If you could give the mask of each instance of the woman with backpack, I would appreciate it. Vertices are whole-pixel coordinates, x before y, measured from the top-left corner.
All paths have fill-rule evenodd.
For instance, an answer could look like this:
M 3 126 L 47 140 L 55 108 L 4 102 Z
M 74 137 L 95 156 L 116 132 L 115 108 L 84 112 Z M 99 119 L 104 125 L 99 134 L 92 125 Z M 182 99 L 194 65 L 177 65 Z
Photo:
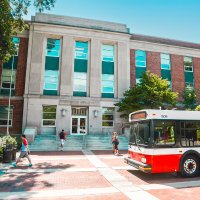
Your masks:
M 114 151 L 115 155 L 119 156 L 117 155 L 119 155 L 118 149 L 119 141 L 117 132 L 114 132 L 113 135 L 112 142 L 114 146 Z

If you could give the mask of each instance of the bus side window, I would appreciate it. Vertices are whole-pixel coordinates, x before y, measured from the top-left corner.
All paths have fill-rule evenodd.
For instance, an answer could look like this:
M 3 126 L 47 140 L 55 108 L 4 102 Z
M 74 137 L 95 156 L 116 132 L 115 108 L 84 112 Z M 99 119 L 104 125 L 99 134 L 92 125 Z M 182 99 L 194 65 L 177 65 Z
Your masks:
M 154 141 L 157 141 L 158 140 L 160 136 L 160 132 L 157 130 L 155 130 L 154 133 Z
M 200 145 L 200 130 L 198 130 L 196 131 L 197 141 L 197 145 Z

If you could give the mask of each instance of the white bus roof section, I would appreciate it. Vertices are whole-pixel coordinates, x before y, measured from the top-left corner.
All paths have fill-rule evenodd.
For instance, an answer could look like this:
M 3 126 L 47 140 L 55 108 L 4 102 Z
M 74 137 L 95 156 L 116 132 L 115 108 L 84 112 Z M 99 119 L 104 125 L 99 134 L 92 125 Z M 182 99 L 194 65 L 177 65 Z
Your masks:
M 162 110 L 148 109 L 146 110 L 141 110 L 134 112 L 130 113 L 129 116 L 129 122 L 137 121 L 147 119 L 154 119 L 171 120 L 200 120 L 200 111 L 194 111 L 176 110 Z M 132 119 L 131 116 L 135 114 L 139 114 L 140 113 L 146 113 L 146 117 L 144 118 L 140 118 Z

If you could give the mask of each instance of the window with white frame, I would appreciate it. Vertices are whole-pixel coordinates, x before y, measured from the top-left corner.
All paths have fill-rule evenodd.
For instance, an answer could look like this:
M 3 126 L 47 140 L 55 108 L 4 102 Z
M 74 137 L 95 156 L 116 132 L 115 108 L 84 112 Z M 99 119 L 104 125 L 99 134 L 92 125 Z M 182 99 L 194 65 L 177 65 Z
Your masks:
M 161 69 L 165 69 L 170 70 L 171 66 L 170 65 L 170 55 L 168 54 L 161 53 Z
M 194 88 L 194 83 L 192 82 L 185 82 L 185 88 L 188 89 L 193 90 Z
M 184 57 L 184 70 L 187 72 L 193 72 L 193 68 L 192 57 Z
M 7 106 L 0 106 L 0 126 L 6 127 L 8 122 L 9 126 L 12 126 L 13 114 L 13 106 L 10 106 L 10 115 L 9 112 L 9 107 Z M 8 121 L 8 113 L 9 115 L 9 124 Z
M 1 78 L 1 93 L 5 95 L 8 94 L 9 94 L 9 90 L 11 87 L 12 93 L 15 89 L 16 77 L 17 68 L 17 64 L 18 58 L 17 60 L 18 55 L 20 39 L 16 37 L 14 37 L 13 40 L 14 46 L 15 44 L 16 51 L 14 55 L 12 56 L 11 57 L 9 61 L 5 63 L 3 63 Z
M 102 126 L 105 127 L 113 127 L 114 125 L 114 108 L 109 107 L 105 108 L 106 107 L 102 108 Z
M 135 58 L 136 62 L 135 60 L 136 66 L 137 67 L 146 67 L 146 52 L 141 50 L 136 50 L 135 53 Z
M 11 86 L 11 89 L 15 89 L 16 75 L 16 69 L 3 69 L 2 74 L 2 79 L 1 83 L 2 89 L 9 89 Z
M 114 93 L 114 75 L 110 74 L 102 74 L 102 93 Z
M 87 81 L 87 73 L 78 72 L 74 72 L 74 78 L 73 91 L 80 92 L 86 92 L 87 88 L 86 89 Z
M 52 105 L 48 106 L 43 106 L 43 114 L 42 125 L 44 126 L 55 127 L 56 125 L 56 106 Z

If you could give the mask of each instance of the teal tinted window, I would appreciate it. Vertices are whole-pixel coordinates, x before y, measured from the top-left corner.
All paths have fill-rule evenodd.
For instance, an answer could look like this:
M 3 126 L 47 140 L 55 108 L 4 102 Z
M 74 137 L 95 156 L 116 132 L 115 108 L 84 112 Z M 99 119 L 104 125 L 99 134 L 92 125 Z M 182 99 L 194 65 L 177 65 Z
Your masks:
M 135 53 L 135 62 L 136 60 L 135 64 L 136 62 L 136 67 L 146 67 L 146 52 L 141 50 L 136 50 Z
M 44 90 L 57 90 L 58 88 L 58 71 L 48 70 L 46 70 L 45 73 L 44 88 Z
M 48 38 L 47 41 L 46 56 L 59 57 L 60 53 L 60 41 L 61 40 L 57 39 Z
M 168 54 L 161 54 L 161 69 L 168 69 L 168 71 L 171 67 L 170 66 L 170 55 Z
M 136 78 L 141 78 L 141 76 L 144 75 L 142 74 L 146 72 L 146 68 L 142 68 L 136 67 Z
M 185 72 L 184 75 L 185 73 L 185 82 L 193 82 L 194 80 L 194 78 L 193 73 L 189 72 Z
M 59 80 L 59 65 L 60 47 L 60 39 L 56 39 L 48 38 L 47 40 L 46 55 L 45 66 L 45 70 L 43 92 L 44 95 L 57 95 Z
M 87 70 L 88 61 L 83 59 L 75 59 L 74 62 L 74 72 L 85 72 L 86 74 Z
M 114 62 L 114 46 L 112 45 L 102 45 L 102 61 L 110 62 Z
M 163 79 L 167 79 L 167 80 L 171 81 L 171 71 L 170 70 L 162 69 L 161 71 L 161 75 Z
M 58 70 L 59 68 L 59 57 L 56 57 L 46 56 L 45 69 L 46 70 Z
M 192 58 L 190 57 L 184 57 L 184 70 L 188 72 L 193 72 L 193 67 Z
M 102 93 L 114 93 L 114 75 L 106 74 L 102 74 Z
M 73 91 L 73 96 L 87 96 L 87 76 L 88 58 L 88 42 L 78 41 L 76 41 L 75 44 L 75 51 L 74 68 L 74 74 Z
M 75 46 L 75 58 L 78 59 L 83 59 L 87 60 L 88 58 L 88 42 L 86 42 L 76 41 Z
M 17 56 L 19 51 L 19 47 L 20 39 L 18 37 L 14 37 L 13 40 L 16 50 L 15 56 L 16 55 Z
M 102 74 L 114 74 L 114 62 L 108 62 L 102 61 Z
M 73 91 L 80 92 L 86 92 L 87 88 L 86 89 L 87 78 L 87 74 L 85 73 L 74 72 L 74 80 Z

